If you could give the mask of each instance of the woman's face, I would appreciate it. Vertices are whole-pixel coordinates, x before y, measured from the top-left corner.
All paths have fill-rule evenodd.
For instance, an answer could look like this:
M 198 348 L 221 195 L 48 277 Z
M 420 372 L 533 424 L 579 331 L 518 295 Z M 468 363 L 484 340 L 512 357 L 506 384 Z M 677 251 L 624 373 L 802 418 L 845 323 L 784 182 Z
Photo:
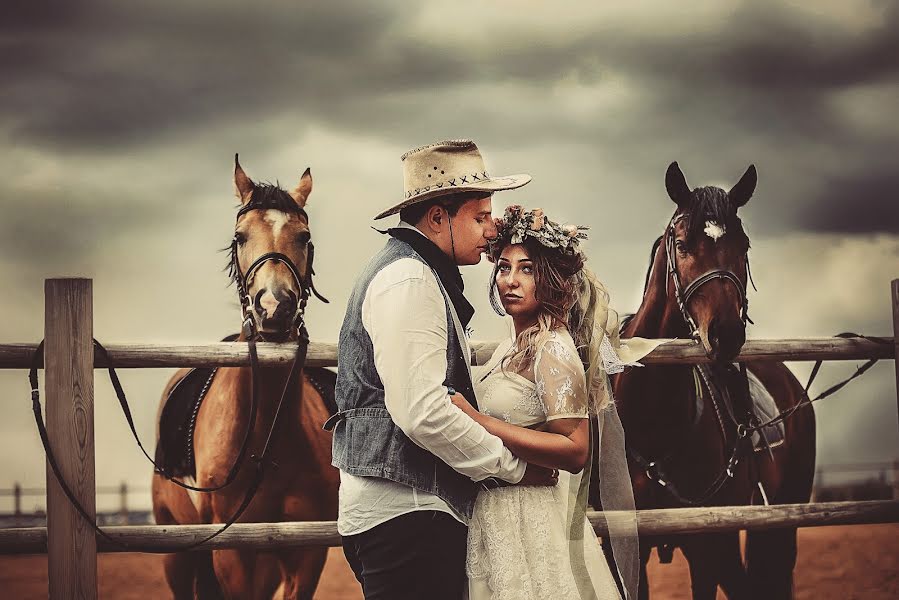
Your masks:
M 540 307 L 539 303 L 536 297 L 536 285 L 534 275 L 534 265 L 524 245 L 509 245 L 502 252 L 497 261 L 496 284 L 502 305 L 507 314 L 517 319 L 522 318 L 526 319 L 535 318 Z

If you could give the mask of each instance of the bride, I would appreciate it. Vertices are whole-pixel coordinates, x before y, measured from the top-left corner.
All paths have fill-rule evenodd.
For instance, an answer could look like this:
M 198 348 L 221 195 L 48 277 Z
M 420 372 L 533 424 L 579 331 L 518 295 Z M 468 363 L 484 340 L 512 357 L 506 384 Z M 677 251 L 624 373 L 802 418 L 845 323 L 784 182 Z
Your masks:
M 584 267 L 585 258 L 578 245 L 586 227 L 561 226 L 545 217 L 541 209 L 526 211 L 513 204 L 497 222 L 498 237 L 491 243 L 488 256 L 495 264 L 489 299 L 497 313 L 511 315 L 515 335 L 499 345 L 489 361 L 473 373 L 480 414 L 458 393 L 452 402 L 476 420 L 523 460 L 561 471 L 555 487 L 511 486 L 480 491 L 469 526 L 466 566 L 470 600 L 613 598 L 636 598 L 639 556 L 633 496 L 624 453 L 624 434 L 611 397 L 608 374 L 619 372 L 652 350 L 657 343 L 634 339 L 622 346 L 617 333 L 617 316 L 608 308 L 608 295 L 600 282 Z M 598 446 L 601 503 L 604 509 L 622 511 L 609 520 L 609 535 L 619 587 L 589 522 L 585 518 L 593 446 Z M 590 418 L 596 419 L 598 427 L 591 431 Z

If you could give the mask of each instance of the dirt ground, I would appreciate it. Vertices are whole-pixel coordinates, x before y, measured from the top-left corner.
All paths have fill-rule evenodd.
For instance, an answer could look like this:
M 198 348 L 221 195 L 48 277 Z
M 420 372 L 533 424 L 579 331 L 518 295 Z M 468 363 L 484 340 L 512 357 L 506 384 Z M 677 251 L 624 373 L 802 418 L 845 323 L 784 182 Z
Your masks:
M 899 597 L 899 524 L 831 527 L 799 530 L 799 555 L 796 578 L 796 596 L 798 600 L 892 599 Z M 130 600 L 169 597 L 159 556 L 134 554 L 106 554 L 99 557 L 100 598 Z M 27 600 L 47 597 L 47 568 L 45 556 L 0 557 L 0 597 Z M 321 600 L 362 599 L 361 591 L 338 547 L 331 551 L 315 598 Z M 653 554 L 649 573 L 653 600 L 666 599 L 676 600 L 689 598 L 689 579 L 685 560 L 678 551 L 672 565 L 660 565 Z

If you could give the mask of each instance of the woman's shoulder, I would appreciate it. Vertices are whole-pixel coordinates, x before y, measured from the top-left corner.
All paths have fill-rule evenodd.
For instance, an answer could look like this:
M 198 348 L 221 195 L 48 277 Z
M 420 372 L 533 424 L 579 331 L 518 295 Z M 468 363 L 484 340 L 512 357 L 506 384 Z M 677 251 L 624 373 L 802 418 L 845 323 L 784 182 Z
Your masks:
M 564 327 L 560 327 L 546 332 L 537 342 L 536 354 L 540 355 L 546 352 L 550 353 L 557 358 L 564 360 L 569 360 L 577 356 L 577 351 L 575 343 L 568 329 Z

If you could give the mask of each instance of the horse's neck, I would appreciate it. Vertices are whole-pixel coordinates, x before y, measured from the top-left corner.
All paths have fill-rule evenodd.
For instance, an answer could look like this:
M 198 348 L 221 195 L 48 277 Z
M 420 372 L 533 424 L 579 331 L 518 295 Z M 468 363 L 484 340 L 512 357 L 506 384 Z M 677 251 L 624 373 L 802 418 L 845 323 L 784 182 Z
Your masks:
M 669 281 L 667 265 L 667 250 L 664 240 L 658 245 L 640 307 L 631 319 L 622 333 L 622 337 L 668 338 L 689 336 L 689 330 L 681 315 L 674 296 L 673 288 L 669 291 Z
M 664 443 L 663 438 L 691 417 L 688 403 L 692 380 L 691 370 L 688 366 L 648 365 L 639 369 L 630 369 L 616 377 L 615 394 L 619 401 L 619 411 L 630 436 L 645 433 L 649 438 Z M 622 337 L 665 338 L 687 338 L 689 332 L 674 298 L 673 288 L 668 290 L 669 280 L 668 276 L 666 246 L 663 239 L 656 252 L 641 306 L 622 332 Z M 653 425 L 663 423 L 672 427 L 657 429 Z

